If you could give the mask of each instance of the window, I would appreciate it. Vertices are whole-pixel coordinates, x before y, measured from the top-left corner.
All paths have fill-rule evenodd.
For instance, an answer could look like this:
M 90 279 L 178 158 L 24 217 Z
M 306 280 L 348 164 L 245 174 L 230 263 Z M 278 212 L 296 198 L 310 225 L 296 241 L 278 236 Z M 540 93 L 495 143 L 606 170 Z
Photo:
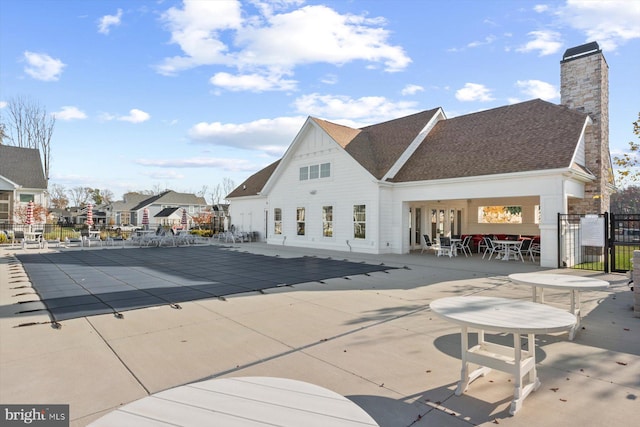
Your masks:
M 20 194 L 20 202 L 24 203 L 33 202 L 35 201 L 34 195 L 32 194 Z
M 330 176 L 330 163 L 324 163 L 320 165 L 320 178 L 326 178 Z
M 535 205 L 534 208 L 534 223 L 536 224 L 540 224 L 541 218 L 541 214 L 540 205 Z
M 305 208 L 297 208 L 296 218 L 297 224 L 297 235 L 301 236 L 305 235 Z
M 366 205 L 354 205 L 353 213 L 354 233 L 354 238 L 359 239 L 364 239 L 366 236 Z
M 309 167 L 309 178 L 312 179 L 318 179 L 319 177 L 319 165 L 313 165 Z
M 332 206 L 323 206 L 322 209 L 323 237 L 333 237 L 333 221 Z
M 478 223 L 489 223 L 512 224 L 522 224 L 522 206 L 480 206 L 478 209 Z
M 299 177 L 300 180 L 307 180 L 309 177 L 309 168 L 305 166 L 300 168 Z
M 274 211 L 274 234 L 279 235 L 283 234 L 282 233 L 282 212 L 280 208 L 275 208 Z
M 331 169 L 330 163 L 324 163 L 308 166 L 300 167 L 299 172 L 299 180 L 302 181 L 311 179 L 326 178 L 330 177 Z

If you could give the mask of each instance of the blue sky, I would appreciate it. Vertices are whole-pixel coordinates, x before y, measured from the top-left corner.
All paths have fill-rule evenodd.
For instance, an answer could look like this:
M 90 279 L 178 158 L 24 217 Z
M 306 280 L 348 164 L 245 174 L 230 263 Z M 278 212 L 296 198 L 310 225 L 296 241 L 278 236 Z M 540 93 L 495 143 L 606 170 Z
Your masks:
M 640 110 L 640 1 L 452 1 L 384 0 L 318 1 L 286 0 L 263 1 L 201 0 L 197 1 L 159 0 L 155 1 L 3 0 L 0 4 L 0 114 L 6 114 L 6 102 L 21 96 L 35 101 L 57 118 L 52 143 L 51 182 L 69 188 L 81 186 L 111 190 L 118 199 L 125 191 L 164 189 L 196 193 L 204 191 L 208 202 L 214 189 L 230 179 L 237 185 L 253 173 L 282 156 L 308 115 L 358 127 L 441 106 L 449 117 L 538 98 L 559 104 L 559 63 L 565 50 L 589 41 L 600 43 L 610 68 L 610 147 L 613 156 L 621 154 L 635 138 L 631 130 Z

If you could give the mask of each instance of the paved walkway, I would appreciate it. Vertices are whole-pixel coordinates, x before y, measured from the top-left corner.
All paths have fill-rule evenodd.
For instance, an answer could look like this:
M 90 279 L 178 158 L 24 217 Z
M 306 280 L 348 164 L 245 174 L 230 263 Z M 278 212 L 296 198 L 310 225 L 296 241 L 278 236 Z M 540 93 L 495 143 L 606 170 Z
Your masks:
M 306 381 L 332 390 L 356 402 L 383 427 L 499 425 L 514 426 L 573 426 L 631 425 L 636 422 L 640 398 L 640 319 L 633 317 L 631 294 L 624 275 L 605 275 L 592 272 L 559 270 L 555 272 L 588 275 L 612 282 L 609 290 L 583 293 L 583 322 L 574 342 L 567 340 L 567 334 L 538 336 L 538 374 L 543 386 L 526 399 L 523 409 L 513 418 L 508 412 L 513 390 L 508 374 L 493 372 L 471 384 L 467 393 L 459 397 L 453 395 L 460 372 L 459 328 L 432 315 L 427 304 L 436 298 L 455 295 L 478 295 L 530 299 L 531 288 L 511 284 L 506 277 L 509 273 L 547 270 L 531 263 L 487 261 L 478 256 L 450 258 L 423 254 L 377 256 L 275 247 L 257 243 L 241 243 L 232 250 L 285 257 L 308 255 L 381 263 L 398 269 L 287 287 L 236 295 L 225 299 L 208 299 L 183 303 L 182 310 L 164 306 L 125 312 L 123 318 L 109 314 L 65 320 L 60 329 L 51 328 L 48 316 L 40 312 L 19 314 L 19 301 L 32 300 L 28 279 L 11 248 L 0 248 L 0 403 L 70 403 L 72 426 L 83 426 L 121 405 L 176 386 L 208 378 L 246 376 L 274 376 Z M 546 302 L 567 309 L 570 301 L 566 292 L 545 292 Z M 107 249 L 90 250 L 140 251 L 148 248 Z

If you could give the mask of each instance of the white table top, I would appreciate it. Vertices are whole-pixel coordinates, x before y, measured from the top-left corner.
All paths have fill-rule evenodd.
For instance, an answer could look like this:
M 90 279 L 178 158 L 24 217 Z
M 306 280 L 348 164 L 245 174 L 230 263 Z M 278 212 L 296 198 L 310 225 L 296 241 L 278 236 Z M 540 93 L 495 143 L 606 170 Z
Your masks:
M 237 377 L 204 381 L 167 390 L 125 405 L 95 421 L 91 426 L 139 426 L 144 425 L 199 426 L 220 426 L 229 427 L 264 426 L 319 427 L 330 426 L 350 427 L 379 426 L 362 408 L 343 396 L 316 385 L 290 379 L 263 377 Z
M 609 284 L 607 281 L 586 277 L 575 276 L 567 274 L 534 273 L 523 273 L 511 274 L 508 276 L 510 280 L 516 283 L 533 286 L 547 288 L 569 289 L 588 290 L 602 290 L 608 288 Z
M 512 245 L 518 244 L 522 241 L 516 240 L 493 240 L 494 243 Z
M 431 310 L 437 315 L 454 323 L 487 331 L 527 334 L 548 333 L 562 332 L 570 329 L 576 322 L 575 316 L 570 313 L 560 309 L 542 304 L 527 301 L 503 298 L 472 296 L 461 296 L 444 298 L 433 301 L 430 305 Z

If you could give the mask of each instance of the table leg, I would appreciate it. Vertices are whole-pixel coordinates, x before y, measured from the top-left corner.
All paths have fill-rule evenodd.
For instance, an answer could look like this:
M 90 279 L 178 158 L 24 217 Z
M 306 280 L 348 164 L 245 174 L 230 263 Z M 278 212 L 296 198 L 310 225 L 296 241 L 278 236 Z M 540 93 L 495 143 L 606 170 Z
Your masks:
M 520 334 L 514 332 L 514 398 L 510 407 L 510 414 L 513 415 L 522 407 L 524 400 L 531 392 L 537 390 L 540 385 L 537 375 L 535 364 L 535 334 L 528 334 L 528 354 L 525 363 L 522 362 L 522 351 Z M 527 377 L 527 383 L 523 384 L 524 377 Z
M 461 374 L 461 378 L 455 393 L 458 397 L 462 394 L 467 390 L 469 382 L 469 365 L 467 361 L 467 352 L 469 348 L 468 343 L 468 329 L 465 325 L 461 329 L 461 359 L 462 363 Z
M 580 305 L 580 297 L 579 290 L 573 289 L 571 291 L 571 302 L 570 300 L 571 308 L 571 312 L 576 318 L 576 322 L 569 332 L 569 340 L 573 340 L 578 329 L 579 329 L 581 320 Z

